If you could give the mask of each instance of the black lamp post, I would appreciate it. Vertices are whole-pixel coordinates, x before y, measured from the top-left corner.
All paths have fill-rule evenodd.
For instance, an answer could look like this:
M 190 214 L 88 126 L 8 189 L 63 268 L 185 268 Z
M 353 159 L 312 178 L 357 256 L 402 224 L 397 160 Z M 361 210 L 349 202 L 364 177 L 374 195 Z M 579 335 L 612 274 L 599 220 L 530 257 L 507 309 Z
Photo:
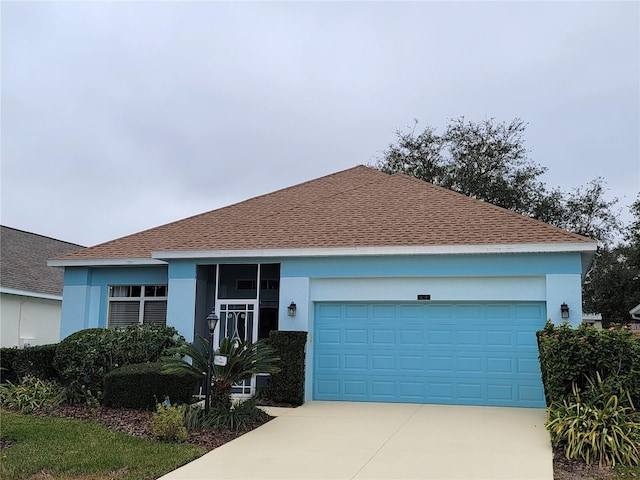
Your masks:
M 206 380 L 205 403 L 205 415 L 209 414 L 212 378 L 212 364 L 214 335 L 215 329 L 219 319 L 214 310 L 212 310 L 206 318 L 208 330 L 209 330 L 209 339 L 207 361 L 207 375 Z

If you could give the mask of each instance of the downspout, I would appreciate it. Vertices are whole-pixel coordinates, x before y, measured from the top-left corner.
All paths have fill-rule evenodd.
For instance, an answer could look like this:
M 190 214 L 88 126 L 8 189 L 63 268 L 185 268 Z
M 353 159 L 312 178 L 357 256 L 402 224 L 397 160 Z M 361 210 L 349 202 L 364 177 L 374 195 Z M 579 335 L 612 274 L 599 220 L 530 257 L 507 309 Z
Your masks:
M 17 340 L 18 338 L 17 346 L 20 347 L 20 341 L 21 335 L 20 337 L 21 328 L 22 312 L 23 304 L 27 302 L 28 300 L 29 299 L 25 299 L 20 302 L 19 309 L 19 315 L 17 327 Z

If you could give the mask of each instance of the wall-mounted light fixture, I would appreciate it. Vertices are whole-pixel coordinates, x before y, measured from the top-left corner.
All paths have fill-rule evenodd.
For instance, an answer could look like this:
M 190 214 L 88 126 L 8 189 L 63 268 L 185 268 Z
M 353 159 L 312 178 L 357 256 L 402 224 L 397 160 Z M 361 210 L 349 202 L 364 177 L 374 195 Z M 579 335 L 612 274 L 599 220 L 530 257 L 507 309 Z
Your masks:
M 296 314 L 297 307 L 293 300 L 287 308 L 287 312 L 289 317 L 294 317 Z
M 560 307 L 561 313 L 561 318 L 564 319 L 568 319 L 570 315 L 570 312 L 569 307 L 566 303 L 562 303 Z

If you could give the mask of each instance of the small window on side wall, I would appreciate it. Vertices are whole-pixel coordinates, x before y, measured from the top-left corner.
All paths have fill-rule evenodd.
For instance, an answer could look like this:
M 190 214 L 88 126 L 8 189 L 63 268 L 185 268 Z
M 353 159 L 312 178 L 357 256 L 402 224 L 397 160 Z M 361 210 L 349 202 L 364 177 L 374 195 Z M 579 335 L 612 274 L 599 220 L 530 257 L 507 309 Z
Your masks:
M 166 325 L 167 297 L 167 285 L 119 285 L 109 286 L 108 311 L 108 328 L 124 328 L 130 325 Z

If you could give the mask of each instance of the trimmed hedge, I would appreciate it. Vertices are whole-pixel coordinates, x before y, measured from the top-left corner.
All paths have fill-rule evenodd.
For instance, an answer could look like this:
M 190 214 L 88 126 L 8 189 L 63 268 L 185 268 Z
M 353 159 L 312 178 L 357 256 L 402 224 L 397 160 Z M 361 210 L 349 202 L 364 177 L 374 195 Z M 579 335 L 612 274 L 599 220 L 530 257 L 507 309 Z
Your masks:
M 640 408 L 640 338 L 636 336 L 625 326 L 618 329 L 613 327 L 601 331 L 583 325 L 575 329 L 567 325 L 556 326 L 548 322 L 542 331 L 537 332 L 541 369 L 547 405 L 572 398 L 572 383 L 576 384 L 585 400 L 598 392 L 591 392 L 589 379 L 594 383 L 599 372 L 606 390 L 612 395 L 618 395 L 621 387 L 629 391 L 636 408 Z
M 130 364 L 159 361 L 161 357 L 172 355 L 178 347 L 184 342 L 184 338 L 178 335 L 176 328 L 161 326 L 139 326 L 135 325 L 122 329 L 92 328 L 78 331 L 59 342 L 54 360 L 54 364 L 68 388 L 79 390 L 85 390 L 95 396 L 99 396 L 104 376 L 115 368 Z
M 271 331 L 267 343 L 276 350 L 276 356 L 280 358 L 276 365 L 281 369 L 279 373 L 271 375 L 268 385 L 261 393 L 262 398 L 269 401 L 301 405 L 304 401 L 305 361 L 305 351 L 307 332 L 293 331 Z
M 10 382 L 14 384 L 19 381 L 17 373 L 13 365 L 14 365 L 15 360 L 21 351 L 17 348 L 0 348 L 0 383 Z
M 105 375 L 104 380 L 104 395 L 103 404 L 110 407 L 154 410 L 159 402 L 163 402 L 167 395 L 172 403 L 190 403 L 196 383 L 201 379 L 199 375 L 187 373 L 174 374 L 162 373 L 164 362 L 153 362 L 149 363 L 133 364 L 115 369 Z
M 15 348 L 4 348 L 0 349 L 0 365 L 2 368 L 0 371 L 0 383 L 10 382 L 15 384 L 25 377 L 30 376 L 38 378 L 42 380 L 51 380 L 58 379 L 59 375 L 53 364 L 54 357 L 58 344 L 50 344 L 19 349 Z

